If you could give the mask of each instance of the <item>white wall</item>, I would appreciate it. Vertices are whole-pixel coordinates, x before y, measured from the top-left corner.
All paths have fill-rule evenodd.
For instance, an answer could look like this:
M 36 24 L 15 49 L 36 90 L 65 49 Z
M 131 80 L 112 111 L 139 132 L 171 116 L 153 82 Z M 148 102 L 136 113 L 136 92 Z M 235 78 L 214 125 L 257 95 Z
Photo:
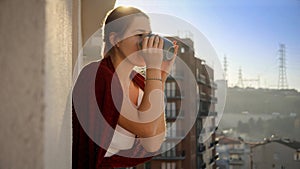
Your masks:
M 71 168 L 71 132 L 71 117 L 70 100 L 69 96 L 72 84 L 72 72 L 76 57 L 72 56 L 77 54 L 80 47 L 77 46 L 80 39 L 81 29 L 90 34 L 97 30 L 96 23 L 101 21 L 104 17 L 106 12 L 114 7 L 114 1 L 101 1 L 96 0 L 84 1 L 85 6 L 79 6 L 83 0 L 28 0 L 24 1 L 18 0 L 0 0 L 0 116 L 0 169 L 67 169 Z M 83 15 L 85 20 L 84 25 L 77 15 L 82 15 L 78 11 L 84 9 L 88 12 Z M 89 15 L 97 15 L 96 20 L 91 20 Z M 96 14 L 88 10 L 96 10 Z M 72 24 L 75 19 L 76 23 Z M 89 27 L 88 32 L 86 27 Z
M 18 0 L 0 0 L 0 117 L 0 168 L 3 169 L 38 169 L 43 168 L 43 123 L 45 119 L 44 114 L 43 90 L 44 84 L 44 64 L 45 60 L 44 56 L 45 30 L 45 0 L 28 0 L 24 1 Z
M 46 0 L 46 20 L 45 67 L 45 82 L 44 91 L 45 95 L 44 99 L 45 103 L 44 144 L 44 169 L 66 169 L 71 168 L 71 113 L 70 104 L 68 96 L 71 90 L 72 76 L 72 0 Z

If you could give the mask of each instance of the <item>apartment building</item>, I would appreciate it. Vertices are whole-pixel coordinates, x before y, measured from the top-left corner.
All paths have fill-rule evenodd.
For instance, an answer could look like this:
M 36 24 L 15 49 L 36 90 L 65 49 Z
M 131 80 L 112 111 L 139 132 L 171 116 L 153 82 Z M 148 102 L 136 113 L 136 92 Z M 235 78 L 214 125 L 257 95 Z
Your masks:
M 247 169 L 251 168 L 250 159 L 251 161 L 250 150 L 250 145 L 238 139 L 225 136 L 218 136 L 219 144 L 217 148 L 217 152 L 219 153 L 219 159 L 217 163 L 218 167 L 221 169 Z
M 167 101 L 165 111 L 168 130 L 167 134 L 167 138 L 165 142 L 162 146 L 163 151 L 165 148 L 167 151 L 155 157 L 150 162 L 135 167 L 138 169 L 201 169 L 203 168 L 212 169 L 216 168 L 216 161 L 218 158 L 216 151 L 216 146 L 218 142 L 215 135 L 216 126 L 215 121 L 216 114 L 215 107 L 217 100 L 215 93 L 217 86 L 214 82 L 214 70 L 210 67 L 206 65 L 204 61 L 194 56 L 193 40 L 187 38 L 169 37 L 170 41 L 176 39 L 180 47 L 178 53 L 178 58 L 172 69 L 171 76 L 166 80 L 165 91 Z M 184 130 L 190 125 L 189 131 Z
M 300 168 L 300 142 L 287 139 L 272 139 L 266 141 L 262 144 L 257 145 L 252 148 L 253 158 L 253 164 L 252 168 L 255 169 L 266 168 L 285 169 L 289 169 L 289 168 L 293 169 Z

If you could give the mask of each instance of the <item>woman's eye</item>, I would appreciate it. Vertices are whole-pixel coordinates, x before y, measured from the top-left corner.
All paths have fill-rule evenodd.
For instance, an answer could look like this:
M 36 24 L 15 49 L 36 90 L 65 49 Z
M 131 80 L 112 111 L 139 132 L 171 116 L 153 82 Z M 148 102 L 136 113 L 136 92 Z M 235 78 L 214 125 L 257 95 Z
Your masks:
M 143 37 L 145 35 L 143 34 L 138 34 L 135 36 Z

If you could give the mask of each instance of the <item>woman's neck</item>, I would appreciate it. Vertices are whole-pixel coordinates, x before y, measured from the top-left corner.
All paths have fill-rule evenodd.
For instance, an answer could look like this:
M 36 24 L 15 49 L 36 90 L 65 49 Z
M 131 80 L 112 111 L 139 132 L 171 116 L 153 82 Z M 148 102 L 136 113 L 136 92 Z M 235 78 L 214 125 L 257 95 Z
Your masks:
M 130 80 L 130 75 L 134 66 L 127 58 L 127 57 L 120 54 L 119 52 L 115 51 L 110 57 L 110 58 L 115 69 L 115 72 L 117 72 L 118 78 L 122 81 L 124 82 Z

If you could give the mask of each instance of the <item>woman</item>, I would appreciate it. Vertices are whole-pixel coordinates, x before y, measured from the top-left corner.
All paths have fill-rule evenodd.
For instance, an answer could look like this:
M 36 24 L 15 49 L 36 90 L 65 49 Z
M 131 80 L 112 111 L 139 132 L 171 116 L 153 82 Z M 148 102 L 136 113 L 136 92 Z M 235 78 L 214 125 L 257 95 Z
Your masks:
M 118 7 L 111 11 L 106 18 L 104 28 L 104 40 L 105 44 L 104 53 L 104 59 L 98 62 L 94 62 L 84 67 L 79 76 L 73 89 L 72 103 L 73 117 L 73 138 L 72 165 L 73 169 L 82 168 L 103 168 L 126 167 L 133 166 L 151 159 L 159 149 L 164 139 L 166 128 L 164 114 L 164 103 L 163 98 L 164 84 L 170 69 L 174 62 L 178 47 L 174 41 L 175 50 L 174 57 L 171 61 L 163 61 L 163 39 L 157 35 L 151 36 L 147 36 L 151 31 L 149 19 L 147 15 L 138 9 L 131 7 Z M 146 78 L 139 74 L 133 71 L 134 66 L 146 66 Z

